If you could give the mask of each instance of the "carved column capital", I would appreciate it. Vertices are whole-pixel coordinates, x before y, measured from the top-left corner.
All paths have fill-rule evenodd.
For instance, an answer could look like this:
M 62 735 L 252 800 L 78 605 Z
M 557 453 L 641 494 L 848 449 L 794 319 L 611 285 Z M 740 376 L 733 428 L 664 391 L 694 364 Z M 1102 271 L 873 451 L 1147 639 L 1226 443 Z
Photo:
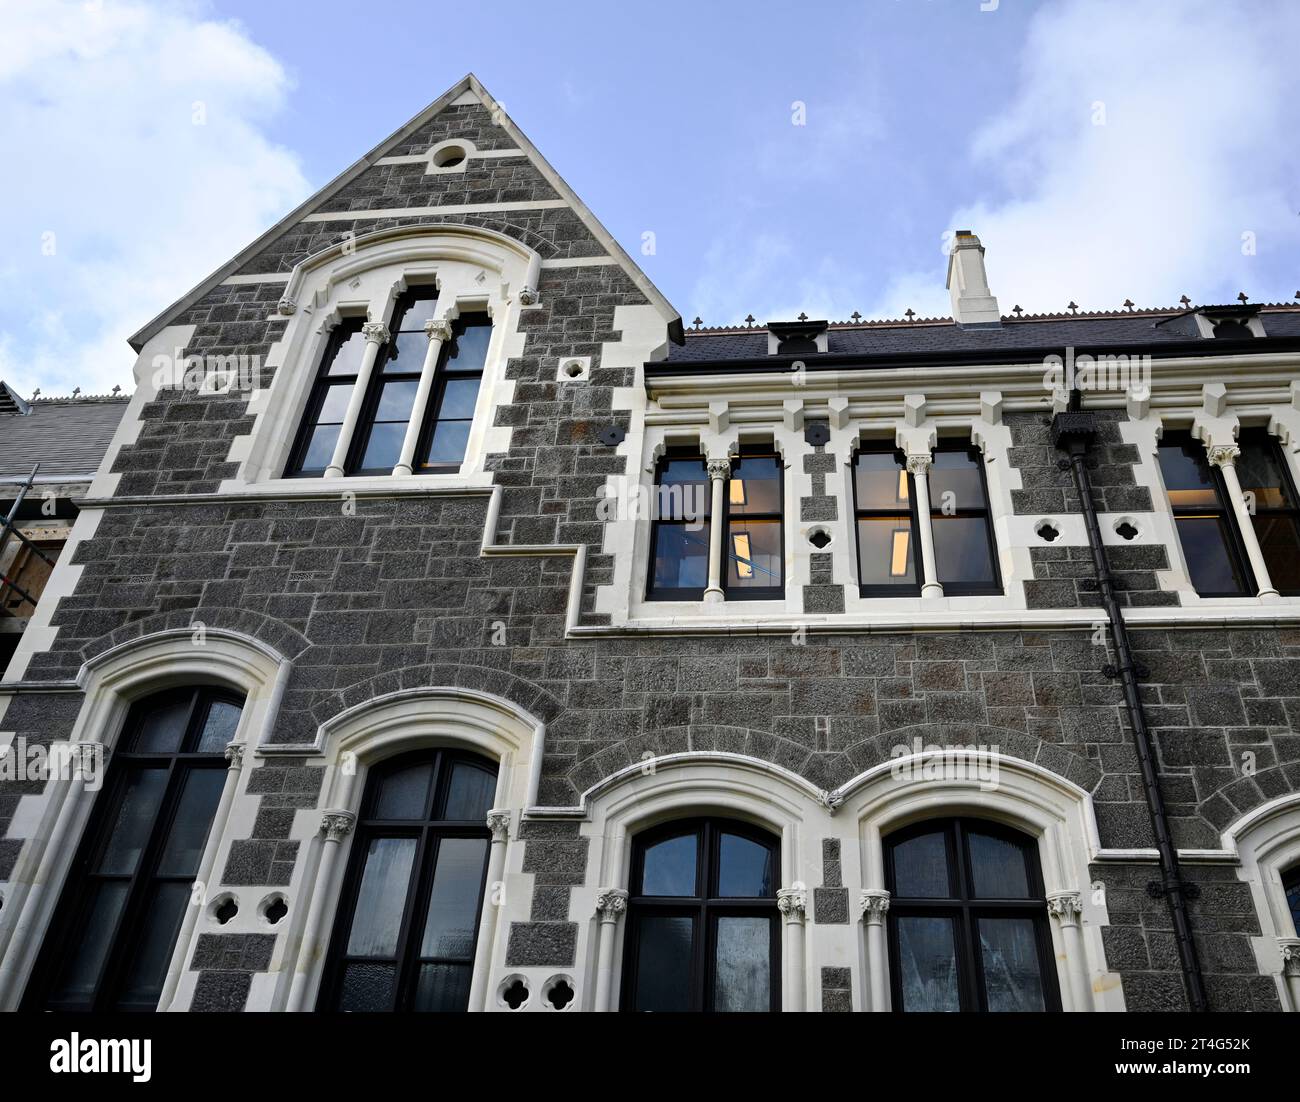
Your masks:
M 339 842 L 351 832 L 355 824 L 356 817 L 352 812 L 337 809 L 326 811 L 322 815 L 320 830 L 326 837 L 326 841 Z
M 378 322 L 367 322 L 362 327 L 362 334 L 367 342 L 378 344 L 384 344 L 389 340 L 390 334 L 386 326 Z
M 242 768 L 245 750 L 245 744 L 240 742 L 231 742 L 224 748 L 224 754 L 231 770 L 238 770 Z
M 927 453 L 906 455 L 906 469 L 913 475 L 927 475 L 932 465 L 932 456 Z
M 604 888 L 599 890 L 596 901 L 596 910 L 602 921 L 607 922 L 617 922 L 619 918 L 627 909 L 628 892 L 624 889 L 610 888 Z
M 1206 447 L 1207 458 L 1212 465 L 1218 467 L 1233 466 L 1240 453 L 1240 449 L 1236 444 L 1230 445 L 1210 445 Z
M 505 842 L 508 838 L 512 815 L 509 810 L 501 809 L 493 809 L 488 812 L 486 820 L 487 825 L 492 834 L 492 842 Z
M 790 921 L 802 921 L 806 918 L 807 902 L 807 893 L 805 889 L 799 888 L 788 888 L 777 891 L 778 910 Z
M 890 893 L 883 889 L 864 889 L 860 896 L 860 903 L 863 921 L 870 923 L 878 923 L 883 922 L 890 906 Z
M 1283 962 L 1283 974 L 1288 977 L 1300 977 L 1300 939 L 1280 939 L 1279 944 Z
M 1047 905 L 1049 913 L 1057 918 L 1064 924 L 1077 923 L 1082 916 L 1082 897 L 1079 892 L 1071 891 L 1063 891 L 1050 894 L 1047 898 Z
M 717 481 L 725 481 L 731 477 L 732 466 L 730 458 L 711 458 L 707 460 L 707 469 L 710 480 Z
M 450 341 L 452 334 L 451 323 L 446 318 L 431 318 L 424 323 L 424 330 L 429 340 Z

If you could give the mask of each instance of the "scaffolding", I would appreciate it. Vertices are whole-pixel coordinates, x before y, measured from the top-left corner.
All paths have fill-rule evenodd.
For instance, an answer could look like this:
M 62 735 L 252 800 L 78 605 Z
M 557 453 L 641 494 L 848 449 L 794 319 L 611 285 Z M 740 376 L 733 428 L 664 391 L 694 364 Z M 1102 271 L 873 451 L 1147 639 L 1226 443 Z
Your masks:
M 17 539 L 28 553 L 35 556 L 53 568 L 56 561 L 47 555 L 31 540 L 17 528 L 16 523 L 18 514 L 27 494 L 33 486 L 40 464 L 36 463 L 25 481 L 19 486 L 16 497 L 7 515 L 0 522 L 0 562 L 3 562 L 4 552 L 11 538 Z M 8 594 L 12 592 L 21 600 L 35 607 L 37 599 L 20 586 L 14 578 L 5 573 L 0 573 L 0 607 L 8 614 Z

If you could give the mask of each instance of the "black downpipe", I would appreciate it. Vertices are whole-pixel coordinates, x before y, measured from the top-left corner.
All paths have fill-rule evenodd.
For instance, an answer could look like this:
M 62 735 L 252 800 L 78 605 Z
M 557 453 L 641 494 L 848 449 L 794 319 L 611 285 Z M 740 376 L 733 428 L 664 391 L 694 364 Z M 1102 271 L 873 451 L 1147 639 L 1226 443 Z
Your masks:
M 1097 583 L 1115 647 L 1117 662 L 1112 673 L 1120 679 L 1140 767 L 1146 801 L 1159 856 L 1162 884 L 1149 886 L 1153 893 L 1165 897 L 1173 924 L 1183 979 L 1190 1008 L 1195 1013 L 1209 1010 L 1202 972 L 1186 904 L 1189 889 L 1194 892 L 1196 885 L 1184 885 L 1175 848 L 1172 842 L 1167 813 L 1156 770 L 1151 739 L 1139 693 L 1138 676 L 1123 615 L 1115 594 L 1114 585 L 1101 535 L 1086 458 L 1097 431 L 1093 413 L 1081 411 L 1081 395 L 1077 389 L 1071 395 L 1069 411 L 1054 416 L 1051 430 L 1053 443 L 1070 457 L 1059 465 L 1071 468 L 1084 519 Z

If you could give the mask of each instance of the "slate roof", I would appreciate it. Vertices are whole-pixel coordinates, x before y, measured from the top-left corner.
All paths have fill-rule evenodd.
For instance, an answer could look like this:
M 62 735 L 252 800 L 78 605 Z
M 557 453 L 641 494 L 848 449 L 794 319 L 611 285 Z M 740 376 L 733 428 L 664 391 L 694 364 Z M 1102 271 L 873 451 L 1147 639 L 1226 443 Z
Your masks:
M 1186 341 L 1188 337 L 1164 323 L 1187 312 L 1176 307 L 1171 310 L 1094 314 L 1003 317 L 1001 328 L 962 328 L 948 319 L 831 324 L 828 331 L 828 354 L 888 355 L 901 353 L 994 352 L 1003 349 L 1017 349 L 1139 345 Z M 768 335 L 765 327 L 686 330 L 684 346 L 670 345 L 666 363 L 684 363 L 767 357 Z M 1262 306 L 1260 315 L 1268 337 L 1300 338 L 1300 306 Z M 1207 350 L 1214 342 L 1206 340 Z
M 38 478 L 90 476 L 97 470 L 129 401 L 126 397 L 88 397 L 36 399 L 27 404 L 31 413 L 0 412 L 0 480 L 27 477 L 35 463 L 41 463 Z

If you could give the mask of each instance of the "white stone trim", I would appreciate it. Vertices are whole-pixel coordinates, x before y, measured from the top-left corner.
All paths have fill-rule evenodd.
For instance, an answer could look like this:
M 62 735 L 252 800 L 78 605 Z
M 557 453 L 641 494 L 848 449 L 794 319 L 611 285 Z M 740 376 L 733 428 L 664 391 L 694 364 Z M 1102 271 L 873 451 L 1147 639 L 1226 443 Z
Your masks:
M 1260 974 L 1273 978 L 1283 1010 L 1300 1013 L 1300 977 L 1288 975 L 1286 969 L 1286 948 L 1300 937 L 1300 931 L 1294 929 L 1282 882 L 1283 874 L 1300 865 L 1300 793 L 1293 793 L 1272 800 L 1242 817 L 1224 832 L 1224 849 L 1235 852 L 1239 859 L 1238 877 L 1249 885 L 1253 904 L 1260 923 L 1260 934 L 1251 940 Z
M 544 725 L 513 703 L 490 694 L 456 688 L 431 686 L 388 693 L 343 711 L 321 725 L 316 746 L 327 755 L 321 796 L 324 807 L 341 814 L 358 815 L 368 772 L 375 763 L 408 750 L 434 746 L 461 747 L 489 757 L 499 764 L 493 816 L 528 805 L 538 781 Z M 301 837 L 297 917 L 288 938 L 278 943 L 270 1005 L 250 1009 L 310 1010 L 315 1004 L 352 841 L 344 837 L 329 847 L 318 835 L 318 811 L 295 822 L 294 837 Z M 481 915 L 474 969 L 472 1010 L 483 1010 L 494 962 L 505 957 L 506 907 L 486 904 Z M 490 869 L 507 886 L 510 856 L 506 832 L 495 830 Z M 488 902 L 497 898 L 495 885 L 489 884 Z M 501 897 L 509 900 L 511 892 L 502 886 Z
M 111 753 L 132 702 L 171 687 L 183 685 L 220 685 L 244 693 L 245 701 L 233 742 L 245 746 L 264 736 L 273 723 L 290 669 L 289 660 L 267 645 L 243 633 L 206 627 L 200 636 L 196 630 L 172 629 L 130 640 L 85 662 L 77 678 L 85 696 L 68 741 L 100 744 Z M 97 795 L 77 780 L 55 781 L 42 794 L 22 797 L 9 829 L 28 840 L 19 858 L 0 919 L 0 1009 L 15 1009 L 37 954 Z M 206 882 L 219 857 L 229 849 L 228 820 L 214 817 L 196 880 Z M 194 923 L 187 920 L 175 947 L 164 988 L 164 998 L 174 991 L 192 947 Z M 229 813 L 231 796 L 223 795 L 224 815 Z M 246 771 L 233 768 L 230 776 L 239 777 Z
M 378 208 L 350 211 L 320 212 L 307 215 L 301 220 L 305 223 L 316 223 L 340 221 L 349 222 L 368 219 L 387 219 L 479 213 L 505 213 L 528 210 L 564 208 L 569 205 L 564 199 L 538 199 L 540 200 L 474 204 L 451 204 L 439 206 L 392 208 Z

